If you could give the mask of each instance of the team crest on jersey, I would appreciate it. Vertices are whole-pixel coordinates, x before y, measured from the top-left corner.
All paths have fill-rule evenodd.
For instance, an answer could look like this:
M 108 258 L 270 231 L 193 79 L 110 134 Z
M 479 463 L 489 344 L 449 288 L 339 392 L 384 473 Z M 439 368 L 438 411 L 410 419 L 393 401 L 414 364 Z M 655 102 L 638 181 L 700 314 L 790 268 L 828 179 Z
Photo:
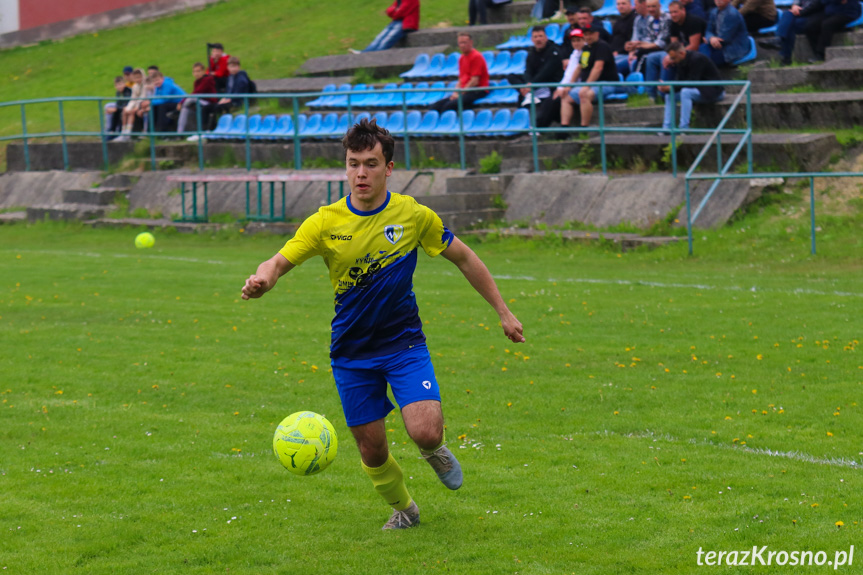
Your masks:
M 403 225 L 387 225 L 384 229 L 384 234 L 386 238 L 391 244 L 395 245 L 401 238 L 403 234 L 404 230 Z

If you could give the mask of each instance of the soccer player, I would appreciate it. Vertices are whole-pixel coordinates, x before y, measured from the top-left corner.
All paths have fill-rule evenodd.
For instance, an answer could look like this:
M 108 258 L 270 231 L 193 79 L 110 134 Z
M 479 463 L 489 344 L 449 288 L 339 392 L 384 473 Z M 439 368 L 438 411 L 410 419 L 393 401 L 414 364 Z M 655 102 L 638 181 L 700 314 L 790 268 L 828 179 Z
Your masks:
M 498 313 L 504 333 L 512 342 L 523 342 L 522 325 L 506 306 L 489 271 L 476 254 L 449 231 L 435 213 L 408 196 L 388 192 L 387 181 L 393 170 L 394 139 L 373 121 L 365 119 L 350 128 L 342 141 L 346 154 L 346 171 L 351 194 L 335 203 L 324 207 L 304 221 L 294 236 L 276 255 L 260 264 L 242 288 L 242 299 L 258 298 L 273 288 L 280 277 L 316 254 L 324 257 L 335 292 L 335 316 L 332 322 L 331 365 L 347 423 L 357 443 L 363 466 L 376 490 L 395 511 L 382 529 L 405 529 L 419 524 L 419 509 L 408 492 L 400 466 L 389 452 L 384 419 L 394 407 L 387 397 L 387 382 L 400 406 L 406 430 L 446 487 L 455 491 L 463 483 L 460 463 L 446 446 L 439 389 L 425 340 L 411 283 L 420 246 L 430 257 L 440 254 L 457 266 L 472 286 Z

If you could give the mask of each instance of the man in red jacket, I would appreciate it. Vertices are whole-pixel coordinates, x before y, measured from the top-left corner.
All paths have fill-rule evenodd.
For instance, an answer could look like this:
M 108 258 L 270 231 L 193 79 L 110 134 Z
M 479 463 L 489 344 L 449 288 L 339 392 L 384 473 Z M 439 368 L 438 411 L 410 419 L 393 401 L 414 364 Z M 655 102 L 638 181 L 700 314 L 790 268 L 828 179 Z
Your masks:
M 215 80 L 216 90 L 220 93 L 224 93 L 229 74 L 228 67 L 228 63 L 229 55 L 224 53 L 224 49 L 222 43 L 212 43 L 208 45 L 210 49 L 209 66 L 207 70 L 208 74 L 212 76 Z
M 208 123 L 208 115 L 212 105 L 216 103 L 217 98 L 185 98 L 177 107 L 180 112 L 177 131 L 180 133 L 186 131 L 186 125 L 189 113 L 195 113 L 195 108 L 196 102 L 202 107 L 202 115 L 201 126 L 204 130 Z M 198 62 L 193 65 L 194 86 L 192 94 L 216 94 L 216 84 L 213 76 L 207 73 L 202 63 Z M 193 130 L 197 130 L 197 124 L 195 123 Z
M 419 0 L 395 0 L 393 4 L 386 10 L 386 14 L 393 20 L 362 52 L 367 52 L 385 50 L 391 48 L 397 43 L 408 33 L 419 29 L 419 21 L 420 9 Z M 353 53 L 361 53 L 355 50 L 349 50 Z

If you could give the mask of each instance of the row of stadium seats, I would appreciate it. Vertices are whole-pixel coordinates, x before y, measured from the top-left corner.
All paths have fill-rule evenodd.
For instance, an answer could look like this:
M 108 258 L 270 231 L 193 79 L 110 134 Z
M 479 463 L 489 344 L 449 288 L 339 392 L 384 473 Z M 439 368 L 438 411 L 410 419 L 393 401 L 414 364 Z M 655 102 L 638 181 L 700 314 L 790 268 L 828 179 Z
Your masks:
M 422 52 L 416 58 L 412 68 L 399 76 L 406 79 L 429 78 L 458 77 L 459 73 L 458 63 L 460 58 L 460 53 L 452 53 L 447 56 L 440 54 L 430 55 Z M 498 52 L 488 51 L 482 53 L 487 65 L 489 76 L 506 76 L 512 74 L 524 74 L 527 57 L 527 50 L 521 50 L 516 52 L 502 51 Z
M 532 45 L 531 37 L 532 33 L 532 28 L 528 28 L 524 34 L 516 35 L 511 36 L 507 41 L 495 46 L 498 50 L 510 50 L 526 48 L 530 48 Z M 550 23 L 545 28 L 548 39 L 560 45 L 564 41 L 563 34 L 567 26 L 554 23 Z M 612 32 L 612 26 L 610 22 L 606 21 L 601 22 L 610 35 Z M 614 14 L 618 14 L 616 7 Z
M 340 109 L 348 107 L 349 99 L 351 107 L 376 108 L 384 108 L 401 107 L 403 99 L 402 92 L 384 92 L 370 88 L 363 84 L 342 84 L 338 88 L 332 83 L 323 88 L 323 95 L 307 103 L 307 107 L 322 109 Z M 444 98 L 455 88 L 456 82 L 447 83 L 439 82 L 432 83 L 420 82 L 414 85 L 408 82 L 401 84 L 387 84 L 383 90 L 418 90 L 405 93 L 405 105 L 412 107 L 424 107 Z M 492 90 L 489 95 L 477 101 L 478 105 L 510 105 L 518 102 L 518 92 L 512 88 L 507 88 L 510 84 L 506 79 L 499 82 L 490 82 L 491 87 L 500 86 L 506 89 Z
M 450 137 L 458 135 L 460 126 L 457 111 L 447 111 L 442 114 L 433 110 L 422 112 L 413 109 L 406 114 L 400 111 L 389 114 L 385 112 L 351 114 L 319 113 L 298 116 L 298 129 L 300 138 L 333 139 L 341 138 L 351 123 L 355 123 L 364 118 L 373 119 L 396 136 L 407 134 L 414 136 Z M 244 139 L 247 132 L 255 140 L 290 139 L 294 137 L 293 117 L 289 115 L 276 116 L 270 115 L 263 118 L 258 114 L 248 118 L 242 114 L 234 116 L 227 114 L 221 117 L 216 129 L 203 135 L 209 140 L 224 139 Z M 461 120 L 463 129 L 467 137 L 491 137 L 510 136 L 527 131 L 530 127 L 529 112 L 525 109 L 519 109 L 514 112 L 508 109 L 502 109 L 495 112 L 487 109 L 482 111 L 464 110 Z

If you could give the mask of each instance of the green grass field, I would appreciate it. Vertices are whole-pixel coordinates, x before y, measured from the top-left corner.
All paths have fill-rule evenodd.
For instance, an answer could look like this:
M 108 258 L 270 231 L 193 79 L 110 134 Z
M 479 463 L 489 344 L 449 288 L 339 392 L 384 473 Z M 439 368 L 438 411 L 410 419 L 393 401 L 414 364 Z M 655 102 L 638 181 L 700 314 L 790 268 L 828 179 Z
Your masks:
M 861 249 L 853 221 L 843 234 L 826 218 L 819 257 L 808 257 L 805 220 L 780 240 L 781 225 L 751 216 L 744 226 L 699 234 L 696 258 L 687 257 L 684 245 L 620 254 L 611 246 L 494 240 L 471 244 L 497 277 L 500 288 L 525 327 L 526 345 L 512 345 L 500 334 L 495 315 L 446 260 L 421 257 L 414 285 L 443 393 L 448 438 L 466 470 L 464 488 L 447 492 L 410 444 L 397 411 L 389 419 L 392 446 L 423 514 L 420 528 L 399 533 L 379 531 L 389 514 L 361 469 L 329 372 L 327 350 L 332 301 L 324 265 L 316 259 L 295 270 L 261 301 L 244 302 L 238 293 L 246 276 L 278 249 L 284 239 L 228 232 L 206 237 L 160 232 L 151 251 L 133 248 L 134 230 L 90 230 L 74 225 L 0 226 L 0 410 L 2 417 L 0 568 L 9 573 L 427 573 L 694 573 L 698 549 L 732 551 L 767 545 L 773 551 L 824 551 L 830 559 L 860 542 L 861 390 L 863 375 L 860 322 L 863 293 Z M 338 459 L 320 475 L 300 479 L 280 467 L 271 450 L 272 434 L 281 418 L 303 408 L 328 415 L 340 436 Z M 774 567 L 772 573 L 814 573 L 819 567 Z M 842 572 L 859 572 L 860 549 Z

